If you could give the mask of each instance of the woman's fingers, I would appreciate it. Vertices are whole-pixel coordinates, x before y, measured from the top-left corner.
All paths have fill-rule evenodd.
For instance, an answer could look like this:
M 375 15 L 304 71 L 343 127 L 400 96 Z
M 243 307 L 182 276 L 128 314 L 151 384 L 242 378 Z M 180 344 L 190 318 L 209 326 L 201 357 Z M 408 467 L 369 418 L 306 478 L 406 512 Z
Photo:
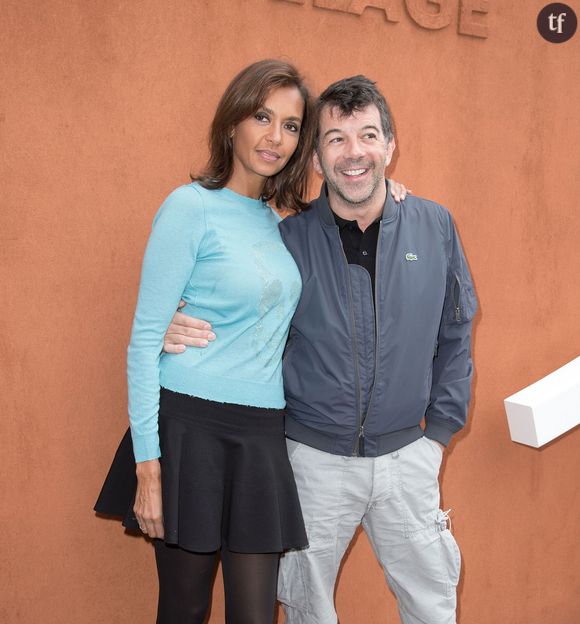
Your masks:
M 164 539 L 164 531 L 163 518 L 161 517 L 156 520 L 152 521 L 152 531 L 153 532 L 149 533 L 150 537 L 155 538 Z
M 162 514 L 158 512 L 140 511 L 135 511 L 135 515 L 137 519 L 140 530 L 145 534 L 152 538 L 164 538 L 164 531 L 163 518 Z
M 158 538 L 162 539 L 164 536 L 163 518 L 161 517 L 143 519 L 140 525 L 142 532 L 146 534 L 152 538 Z
M 142 532 L 152 538 L 164 539 L 164 531 L 163 518 L 150 519 L 146 519 L 142 517 L 139 521 L 139 527 Z
M 396 181 L 389 179 L 389 185 L 391 194 L 396 202 L 403 201 L 406 197 L 406 195 L 413 192 L 409 189 L 408 189 L 402 184 Z

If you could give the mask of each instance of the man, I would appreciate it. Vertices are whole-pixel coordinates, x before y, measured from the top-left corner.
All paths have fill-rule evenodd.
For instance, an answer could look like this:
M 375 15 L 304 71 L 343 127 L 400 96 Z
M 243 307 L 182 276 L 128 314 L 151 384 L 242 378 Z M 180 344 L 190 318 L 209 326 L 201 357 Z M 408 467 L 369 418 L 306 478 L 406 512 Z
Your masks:
M 358 76 L 332 83 L 318 99 L 319 126 L 313 163 L 325 181 L 320 197 L 312 203 L 311 209 L 281 222 L 281 234 L 300 270 L 304 287 L 292 324 L 284 360 L 288 449 L 296 480 L 309 540 L 309 548 L 284 554 L 280 564 L 279 595 L 289 624 L 336 624 L 333 596 L 339 565 L 357 527 L 362 523 L 397 601 L 403 624 L 450 624 L 455 622 L 456 590 L 460 568 L 460 553 L 447 525 L 447 515 L 439 509 L 438 477 L 443 448 L 465 423 L 472 372 L 470 348 L 471 322 L 476 306 L 470 275 L 450 213 L 433 202 L 410 196 L 398 206 L 387 191 L 384 174 L 395 149 L 392 118 L 384 98 L 371 80 Z M 214 337 L 208 332 L 193 330 L 194 339 Z M 178 316 L 176 322 L 197 325 Z M 174 342 L 187 342 L 185 338 L 171 337 Z

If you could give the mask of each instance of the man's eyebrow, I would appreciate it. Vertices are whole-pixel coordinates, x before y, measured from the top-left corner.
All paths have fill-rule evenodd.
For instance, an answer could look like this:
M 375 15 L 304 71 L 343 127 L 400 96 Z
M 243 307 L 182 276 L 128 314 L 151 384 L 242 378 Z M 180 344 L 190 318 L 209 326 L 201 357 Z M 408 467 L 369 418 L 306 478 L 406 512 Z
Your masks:
M 376 126 L 372 124 L 370 124 L 361 128 L 361 131 L 365 131 L 370 129 L 374 130 L 378 133 L 380 133 L 380 129 Z M 336 132 L 340 133 L 344 131 L 339 128 L 332 128 L 328 130 L 323 134 L 323 138 L 324 138 L 328 135 Z
M 338 128 L 332 128 L 328 130 L 323 134 L 323 137 L 325 137 L 330 134 L 336 132 L 341 132 L 343 131 Z
M 286 120 L 299 122 L 300 123 L 302 122 L 302 118 L 297 116 L 289 116 Z M 258 110 L 262 110 L 267 113 L 273 116 L 275 114 L 273 110 L 267 107 L 262 107 Z

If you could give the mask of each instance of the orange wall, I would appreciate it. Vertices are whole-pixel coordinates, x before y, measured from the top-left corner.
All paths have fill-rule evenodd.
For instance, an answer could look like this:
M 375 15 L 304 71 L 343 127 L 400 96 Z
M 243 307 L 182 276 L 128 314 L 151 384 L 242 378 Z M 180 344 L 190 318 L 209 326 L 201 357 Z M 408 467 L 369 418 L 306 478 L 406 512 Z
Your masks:
M 248 62 L 267 56 L 291 58 L 305 71 L 315 91 L 341 76 L 363 72 L 379 81 L 391 104 L 397 122 L 398 154 L 390 175 L 452 209 L 469 257 L 482 307 L 476 322 L 475 353 L 477 372 L 471 422 L 447 455 L 442 478 L 445 507 L 454 509 L 454 530 L 463 550 L 464 568 L 460 591 L 461 623 L 572 624 L 580 612 L 580 556 L 577 533 L 580 510 L 580 430 L 573 431 L 540 451 L 510 442 L 501 399 L 580 354 L 579 240 L 580 34 L 562 46 L 545 43 L 536 32 L 535 17 L 545 2 L 488 0 L 487 39 L 457 34 L 457 0 L 447 0 L 453 24 L 439 31 L 420 28 L 409 17 L 402 0 L 391 0 L 400 10 L 400 22 L 388 22 L 383 11 L 367 8 L 360 16 L 282 0 L 48 1 L 3 0 L 0 22 L 0 240 L 1 396 L 0 621 L 7 623 L 152 622 L 156 588 L 151 547 L 142 540 L 125 536 L 116 522 L 96 518 L 91 509 L 116 444 L 126 426 L 124 361 L 142 254 L 153 214 L 164 196 L 204 162 L 206 130 L 218 98 L 231 76 Z M 360 535 L 342 570 L 336 599 L 343 622 L 377 623 L 394 620 L 395 608 L 364 536 Z M 221 621 L 224 606 L 217 581 L 211 622 Z

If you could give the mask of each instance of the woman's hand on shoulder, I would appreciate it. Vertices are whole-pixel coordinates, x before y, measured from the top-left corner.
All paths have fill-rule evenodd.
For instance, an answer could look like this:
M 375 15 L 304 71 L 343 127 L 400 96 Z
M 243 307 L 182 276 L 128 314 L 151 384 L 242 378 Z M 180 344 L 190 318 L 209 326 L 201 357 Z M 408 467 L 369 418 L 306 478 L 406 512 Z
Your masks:
M 388 178 L 390 192 L 395 201 L 398 202 L 403 201 L 406 197 L 407 194 L 411 194 L 412 192 L 411 190 L 406 188 L 403 184 Z
M 141 530 L 151 538 L 163 538 L 164 534 L 161 489 L 161 467 L 158 459 L 140 462 L 136 464 L 136 472 L 138 481 L 135 502 L 133 509 Z

